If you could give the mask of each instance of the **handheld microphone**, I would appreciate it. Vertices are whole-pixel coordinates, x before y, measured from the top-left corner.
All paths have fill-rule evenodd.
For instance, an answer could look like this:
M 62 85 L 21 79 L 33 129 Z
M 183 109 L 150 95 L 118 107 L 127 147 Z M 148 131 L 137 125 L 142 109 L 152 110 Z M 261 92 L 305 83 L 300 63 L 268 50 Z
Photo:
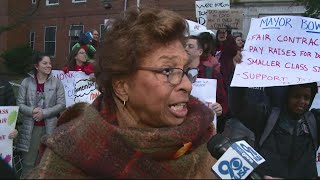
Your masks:
M 207 144 L 207 148 L 211 155 L 218 160 L 211 169 L 219 178 L 224 179 L 244 179 L 249 176 L 250 179 L 263 179 L 261 176 L 254 172 L 252 172 L 256 167 L 266 160 L 259 154 L 247 143 L 244 140 L 233 143 L 230 142 L 229 138 L 225 137 L 220 134 L 217 134 L 211 138 Z

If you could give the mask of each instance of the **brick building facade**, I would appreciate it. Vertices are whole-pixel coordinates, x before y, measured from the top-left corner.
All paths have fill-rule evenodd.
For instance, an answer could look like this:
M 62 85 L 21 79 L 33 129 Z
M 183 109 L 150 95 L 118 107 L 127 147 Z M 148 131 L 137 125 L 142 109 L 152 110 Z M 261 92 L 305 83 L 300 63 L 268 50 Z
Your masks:
M 112 0 L 112 9 L 105 9 L 100 0 L 42 0 L 36 13 L 32 16 L 31 20 L 10 31 L 0 34 L 0 52 L 17 46 L 23 44 L 30 44 L 36 50 L 43 52 L 49 52 L 53 57 L 53 65 L 56 70 L 65 65 L 70 47 L 76 40 L 73 36 L 77 31 L 69 31 L 72 30 L 82 30 L 85 32 L 91 29 L 96 29 L 100 32 L 105 19 L 113 18 L 132 6 L 136 6 L 139 0 Z M 288 0 L 277 1 L 273 0 L 259 0 L 264 3 L 257 3 L 259 1 L 246 0 L 230 0 L 231 4 L 231 8 L 239 8 L 244 10 L 245 16 L 244 24 L 247 29 L 249 24 L 251 17 L 259 17 L 261 13 L 256 10 L 264 12 L 263 7 L 276 10 L 277 5 L 275 3 L 282 3 L 281 6 L 285 7 L 292 6 L 292 1 Z M 6 24 L 15 21 L 16 18 L 30 11 L 38 0 L 0 0 L 0 24 Z M 145 6 L 169 9 L 174 11 L 180 14 L 187 19 L 196 20 L 195 13 L 195 0 L 140 0 L 140 6 Z M 284 7 L 283 10 L 279 10 L 277 14 L 292 12 Z M 302 13 L 304 9 L 299 6 L 298 13 Z M 252 9 L 256 11 L 253 14 Z M 297 13 L 293 11 L 291 14 Z M 248 31 L 245 28 L 244 32 Z
M 20 18 L 18 17 L 24 16 L 28 11 L 30 7 L 31 1 L 9 0 L 1 0 L 0 3 L 0 31 L 1 31 L 4 25 L 15 22 Z M 20 44 L 24 42 L 28 42 L 28 37 L 23 35 L 28 31 L 29 27 L 30 29 L 29 25 L 25 24 L 22 24 L 12 30 L 8 31 L 6 31 L 0 34 L 0 53 L 7 49 L 14 47 L 18 44 Z M 18 37 L 16 38 L 11 38 L 13 37 Z
M 0 47 L 0 52 L 20 45 L 29 43 L 35 50 L 48 53 L 52 55 L 54 68 L 60 68 L 65 65 L 70 47 L 76 40 L 70 30 L 75 29 L 79 29 L 85 32 L 89 31 L 91 29 L 97 29 L 100 33 L 105 19 L 113 18 L 127 9 L 138 4 L 136 0 L 112 0 L 112 9 L 105 9 L 100 0 L 42 0 L 36 13 L 32 16 L 31 20 L 10 31 L 3 33 L 0 37 L 1 46 Z M 140 6 L 159 7 L 171 9 L 189 19 L 195 19 L 194 6 L 194 0 L 167 1 L 159 0 L 140 0 Z M 26 12 L 35 6 L 35 0 L 23 0 L 24 3 L 22 4 L 16 0 L 5 0 L 0 2 L 1 11 L 0 18 L 0 22 L 4 24 L 14 21 L 14 16 L 21 16 L 25 13 L 18 13 L 10 12 L 10 8 L 16 11 Z M 180 2 L 181 5 L 176 5 Z

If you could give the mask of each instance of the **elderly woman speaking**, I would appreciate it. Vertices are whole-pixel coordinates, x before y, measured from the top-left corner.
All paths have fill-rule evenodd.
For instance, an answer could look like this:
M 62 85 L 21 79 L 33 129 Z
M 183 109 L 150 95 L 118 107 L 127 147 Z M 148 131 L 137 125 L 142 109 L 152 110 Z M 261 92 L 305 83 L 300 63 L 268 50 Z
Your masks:
M 146 8 L 128 10 L 124 16 L 114 21 L 111 27 L 107 30 L 102 46 L 98 51 L 99 57 L 96 62 L 95 73 L 96 79 L 102 93 L 91 105 L 77 104 L 70 108 L 60 117 L 59 126 L 53 134 L 43 139 L 43 143 L 46 147 L 40 163 L 36 169 L 31 173 L 30 178 L 158 178 L 214 178 L 211 168 L 215 161 L 206 148 L 207 141 L 216 133 L 212 124 L 213 112 L 191 95 L 192 83 L 196 78 L 197 70 L 188 68 L 189 63 L 187 54 L 184 49 L 184 41 L 187 28 L 186 21 L 176 13 L 170 11 Z

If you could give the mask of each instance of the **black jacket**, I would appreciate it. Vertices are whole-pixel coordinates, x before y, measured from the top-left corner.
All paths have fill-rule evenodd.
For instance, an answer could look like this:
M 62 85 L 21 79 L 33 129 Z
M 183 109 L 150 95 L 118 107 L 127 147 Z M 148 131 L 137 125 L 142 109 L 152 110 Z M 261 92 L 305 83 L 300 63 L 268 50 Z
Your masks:
M 8 81 L 0 79 L 0 106 L 14 106 L 16 105 L 16 101 L 13 89 L 11 85 Z
M 255 142 L 256 150 L 267 160 L 257 168 L 258 172 L 262 175 L 266 175 L 283 178 L 298 178 L 307 179 L 317 177 L 316 162 L 316 150 L 319 144 L 318 141 L 319 123 L 316 119 L 313 113 L 309 111 L 302 115 L 299 120 L 293 120 L 287 110 L 285 105 L 280 107 L 274 107 L 252 101 L 248 101 L 245 96 L 247 88 L 230 88 L 229 95 L 229 104 L 231 111 L 236 118 L 240 119 L 244 125 L 254 132 L 256 140 Z M 285 96 L 280 100 L 283 102 L 287 102 L 287 97 Z M 312 102 L 316 91 L 313 91 L 311 102 Z M 317 89 L 316 83 L 313 89 Z

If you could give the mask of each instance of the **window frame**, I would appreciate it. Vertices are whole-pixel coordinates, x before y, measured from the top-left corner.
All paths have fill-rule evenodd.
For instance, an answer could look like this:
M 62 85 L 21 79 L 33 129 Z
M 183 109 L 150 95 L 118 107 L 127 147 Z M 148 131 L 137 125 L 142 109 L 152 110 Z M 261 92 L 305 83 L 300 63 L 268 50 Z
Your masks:
M 56 43 L 57 35 L 57 27 L 56 25 L 52 25 L 50 26 L 45 26 L 44 31 L 44 51 L 47 55 L 46 48 L 46 43 L 49 42 L 53 42 L 55 43 L 54 54 L 49 56 L 54 57 L 56 56 L 56 47 L 57 41 Z M 53 41 L 46 41 L 46 29 L 48 28 L 52 28 L 50 27 L 55 27 L 55 40 Z
M 32 31 L 30 32 L 29 33 L 29 45 L 34 51 L 35 43 L 35 33 L 36 32 Z M 33 33 L 33 39 L 31 38 L 32 36 Z M 32 42 L 32 47 L 31 45 Z
M 49 3 L 49 0 L 46 0 L 46 6 L 58 6 L 59 4 L 59 0 L 58 1 L 58 3 L 51 3 L 53 4 Z
M 72 0 L 72 3 L 76 3 L 74 4 L 79 3 L 86 3 L 88 1 L 86 0 Z
M 71 28 L 74 26 L 82 26 L 82 34 L 84 31 L 84 25 L 80 24 L 79 25 L 75 24 L 74 24 L 70 25 L 70 27 L 68 32 L 73 29 Z M 69 47 L 68 45 L 69 49 L 69 53 L 70 53 L 72 48 L 71 45 L 72 39 L 71 41 L 71 36 L 69 36 Z
M 101 31 L 105 28 L 105 24 L 100 24 L 100 27 L 99 32 L 100 30 L 99 34 L 99 38 L 101 41 L 102 37 L 104 31 Z M 103 27 L 103 28 L 102 29 L 102 27 Z

